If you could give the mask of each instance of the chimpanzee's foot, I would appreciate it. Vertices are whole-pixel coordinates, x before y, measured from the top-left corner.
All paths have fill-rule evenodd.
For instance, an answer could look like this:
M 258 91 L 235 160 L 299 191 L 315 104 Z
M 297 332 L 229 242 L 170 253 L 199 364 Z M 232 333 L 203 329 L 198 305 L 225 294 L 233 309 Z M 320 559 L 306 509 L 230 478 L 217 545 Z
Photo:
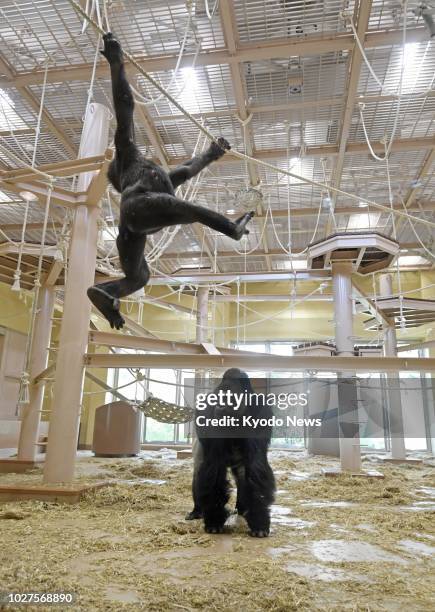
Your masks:
M 111 328 L 121 329 L 125 323 L 125 321 L 119 311 L 120 303 L 118 299 L 113 297 L 97 286 L 92 286 L 87 291 L 87 295 L 93 304 L 104 316 L 110 324 Z
M 245 214 L 235 221 L 235 229 L 234 234 L 232 237 L 236 240 L 240 240 L 243 235 L 249 234 L 249 230 L 245 228 L 247 224 L 255 214 L 254 210 L 250 212 Z
M 200 519 L 203 517 L 202 513 L 199 509 L 195 508 L 185 516 L 185 520 L 193 520 Z

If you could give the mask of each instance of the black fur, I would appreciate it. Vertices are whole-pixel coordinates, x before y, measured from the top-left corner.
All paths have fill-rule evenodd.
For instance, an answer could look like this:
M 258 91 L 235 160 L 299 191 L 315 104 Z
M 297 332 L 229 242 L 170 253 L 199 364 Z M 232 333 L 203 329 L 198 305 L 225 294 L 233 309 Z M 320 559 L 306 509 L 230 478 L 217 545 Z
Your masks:
M 187 518 L 196 518 L 198 514 L 203 516 L 206 531 L 212 533 L 221 533 L 229 512 L 226 507 L 229 497 L 229 484 L 227 478 L 228 467 L 232 471 L 237 487 L 236 511 L 245 518 L 250 529 L 250 534 L 257 537 L 266 537 L 270 530 L 270 506 L 274 500 L 275 484 L 274 475 L 266 457 L 271 435 L 271 429 L 263 430 L 264 437 L 248 438 L 210 438 L 201 436 L 201 426 L 196 428 L 200 451 L 195 453 L 195 462 L 193 484 L 194 509 Z M 237 394 L 243 392 L 254 393 L 248 374 L 234 368 L 226 371 L 216 392 L 230 390 Z M 268 418 L 272 417 L 272 410 L 263 404 L 256 406 L 242 406 L 237 413 L 242 414 Z M 209 407 L 204 412 L 205 417 L 218 417 L 224 414 L 235 416 L 233 408 Z
M 195 157 L 168 173 L 151 160 L 144 157 L 135 143 L 133 118 L 134 98 L 126 76 L 121 45 L 109 32 L 104 37 L 104 48 L 101 52 L 110 64 L 114 105 L 117 124 L 115 139 L 116 154 L 108 169 L 108 178 L 115 189 L 121 193 L 121 204 L 119 230 L 117 241 L 120 263 L 126 278 L 108 282 L 89 288 L 88 295 L 94 305 L 106 317 L 112 328 L 121 329 L 125 322 L 119 311 L 119 298 L 127 296 L 144 286 L 148 282 L 150 274 L 144 256 L 146 236 L 169 226 L 199 222 L 236 240 L 240 240 L 243 235 L 250 232 L 245 228 L 254 213 L 247 213 L 234 222 L 211 210 L 182 200 L 175 196 L 175 189 L 180 185 L 197 174 L 209 164 L 222 156 L 231 147 L 225 139 L 219 138 L 217 143 L 213 142 L 205 153 Z

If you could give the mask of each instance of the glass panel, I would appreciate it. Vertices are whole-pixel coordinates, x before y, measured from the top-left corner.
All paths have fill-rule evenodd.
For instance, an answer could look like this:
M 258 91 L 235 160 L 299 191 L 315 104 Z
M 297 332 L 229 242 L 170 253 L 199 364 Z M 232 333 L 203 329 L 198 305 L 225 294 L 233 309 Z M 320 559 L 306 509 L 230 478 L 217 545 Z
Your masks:
M 150 393 L 154 396 L 171 403 L 176 403 L 176 374 L 173 370 L 151 370 L 149 372 L 150 379 L 148 388 Z M 146 442 L 168 442 L 173 443 L 175 440 L 175 427 L 173 424 L 161 423 L 151 418 L 146 418 Z M 173 384 L 164 384 L 168 382 Z M 155 381 L 163 381 L 161 382 L 153 382 Z

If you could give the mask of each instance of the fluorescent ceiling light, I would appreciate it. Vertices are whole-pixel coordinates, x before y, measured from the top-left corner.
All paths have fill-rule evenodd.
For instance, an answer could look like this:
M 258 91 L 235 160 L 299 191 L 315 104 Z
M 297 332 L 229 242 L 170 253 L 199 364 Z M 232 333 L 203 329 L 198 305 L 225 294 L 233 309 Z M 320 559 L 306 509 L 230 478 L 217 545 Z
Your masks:
M 3 131 L 25 128 L 26 126 L 25 124 L 18 114 L 14 111 L 15 104 L 9 95 L 4 90 L 0 89 L 0 129 Z
M 197 96 L 198 98 L 198 80 L 195 68 L 191 67 L 186 67 L 181 69 L 182 82 L 181 87 L 182 91 L 178 94 L 183 105 L 187 106 L 189 110 L 194 110 L 198 109 Z
M 406 43 L 403 50 L 404 55 L 403 59 L 404 61 L 403 80 L 402 87 L 404 91 L 406 91 L 413 87 L 418 75 L 418 58 L 417 54 L 419 43 Z M 399 87 L 402 67 L 402 57 L 397 65 L 397 75 L 395 79 L 395 86 Z

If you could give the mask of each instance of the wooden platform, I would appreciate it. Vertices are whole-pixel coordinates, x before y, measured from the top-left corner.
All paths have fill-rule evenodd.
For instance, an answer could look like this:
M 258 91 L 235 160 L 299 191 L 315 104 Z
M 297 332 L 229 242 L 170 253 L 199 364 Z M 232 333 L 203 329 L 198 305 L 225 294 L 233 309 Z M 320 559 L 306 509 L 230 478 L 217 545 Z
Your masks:
M 385 475 L 375 470 L 366 470 L 359 472 L 349 472 L 343 471 L 339 468 L 322 468 L 322 474 L 326 477 L 338 477 L 342 475 L 349 475 L 356 478 L 374 478 L 383 479 Z
M 400 300 L 400 296 L 384 297 L 379 296 L 376 300 L 377 308 L 389 319 L 393 322 L 396 329 L 400 329 L 402 327 L 411 328 L 435 322 L 435 300 L 416 298 L 403 297 Z M 364 321 L 364 329 L 374 331 L 380 329 L 379 321 L 374 317 Z M 365 314 L 373 314 L 365 309 Z M 403 316 L 403 320 L 401 320 L 400 316 Z
M 414 458 L 406 458 L 398 459 L 390 457 L 382 457 L 378 460 L 384 463 L 401 464 L 416 465 L 420 465 L 424 464 L 422 459 Z
M 97 483 L 78 484 L 67 486 L 20 484 L 0 485 L 0 502 L 34 500 L 70 504 L 77 503 L 85 494 L 106 486 L 114 484 L 110 482 L 95 482 Z
M 181 450 L 177 451 L 177 459 L 187 459 L 192 457 L 192 449 L 183 449 L 185 450 Z
M 23 473 L 30 470 L 43 467 L 44 461 L 42 460 L 29 461 L 25 460 L 19 460 L 15 458 L 6 458 L 4 459 L 0 459 L 0 473 Z

